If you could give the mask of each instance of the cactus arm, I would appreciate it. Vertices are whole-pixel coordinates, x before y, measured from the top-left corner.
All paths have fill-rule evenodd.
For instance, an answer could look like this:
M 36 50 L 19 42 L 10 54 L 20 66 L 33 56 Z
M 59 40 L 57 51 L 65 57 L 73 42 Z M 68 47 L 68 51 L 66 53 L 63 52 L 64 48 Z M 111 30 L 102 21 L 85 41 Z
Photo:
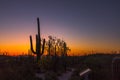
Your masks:
M 35 55 L 36 53 L 33 48 L 32 40 L 32 36 L 30 36 L 30 46 L 31 50 Z
M 42 51 L 41 55 L 43 55 L 45 46 L 45 40 L 44 38 L 42 47 Z

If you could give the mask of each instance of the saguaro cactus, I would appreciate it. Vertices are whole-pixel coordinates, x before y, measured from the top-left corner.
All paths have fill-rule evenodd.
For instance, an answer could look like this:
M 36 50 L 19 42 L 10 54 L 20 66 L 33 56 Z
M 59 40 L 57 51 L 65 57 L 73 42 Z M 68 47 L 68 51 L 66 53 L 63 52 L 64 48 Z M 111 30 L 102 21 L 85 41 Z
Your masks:
M 36 54 L 37 56 L 37 61 L 38 63 L 40 59 L 44 52 L 45 43 L 45 39 L 43 39 L 43 45 L 42 42 L 40 33 L 40 29 L 39 18 L 37 18 L 38 30 L 38 34 L 36 34 L 36 51 L 34 51 L 33 46 L 32 40 L 32 36 L 30 34 L 30 46 L 32 53 Z

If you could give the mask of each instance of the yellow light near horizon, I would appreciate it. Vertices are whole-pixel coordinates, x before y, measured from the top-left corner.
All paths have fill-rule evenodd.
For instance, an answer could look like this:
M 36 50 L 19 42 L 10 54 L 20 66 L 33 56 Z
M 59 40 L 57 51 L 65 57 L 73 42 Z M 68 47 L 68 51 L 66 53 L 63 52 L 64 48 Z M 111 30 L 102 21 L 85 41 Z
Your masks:
M 6 45 L 0 46 L 1 52 L 7 52 L 11 55 L 16 54 L 14 55 L 18 55 L 23 53 L 27 53 L 29 48 L 29 45 L 21 44 L 22 45 L 18 44 L 14 44 L 10 45 Z
M 100 42 L 102 43 L 98 43 L 87 39 L 86 40 L 82 39 L 84 40 L 81 39 L 81 42 L 78 38 L 77 40 L 67 36 L 64 36 L 65 40 L 66 41 L 68 46 L 71 50 L 72 51 L 68 53 L 71 55 L 73 54 L 73 53 L 77 55 L 80 54 L 80 55 L 83 54 L 87 53 L 91 53 L 93 51 L 98 52 L 102 51 L 100 52 L 109 52 L 113 50 L 118 50 L 119 48 L 119 46 L 117 46 L 113 48 L 113 44 L 111 44 L 105 43 L 107 44 Z M 28 53 L 28 49 L 30 48 L 29 35 L 25 36 L 23 35 L 22 37 L 22 35 L 18 37 L 17 38 L 18 34 L 17 36 L 13 36 L 12 38 L 9 36 L 3 39 L 1 39 L 0 44 L 0 50 L 1 52 L 5 52 L 5 51 L 11 54 L 11 55 L 14 54 L 18 55 L 24 53 Z M 36 43 L 35 37 L 33 34 L 33 46 L 35 46 L 35 41 Z M 49 35 L 44 35 L 46 34 L 42 35 L 47 39 L 47 36 Z

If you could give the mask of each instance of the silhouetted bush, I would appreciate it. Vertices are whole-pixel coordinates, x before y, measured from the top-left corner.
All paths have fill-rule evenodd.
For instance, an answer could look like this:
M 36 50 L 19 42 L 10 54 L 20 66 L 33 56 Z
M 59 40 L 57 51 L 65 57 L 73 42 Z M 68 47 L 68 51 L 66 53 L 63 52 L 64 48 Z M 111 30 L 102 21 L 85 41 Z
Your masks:
M 58 80 L 58 78 L 56 74 L 57 73 L 55 73 L 51 71 L 52 72 L 47 72 L 45 75 L 45 80 Z

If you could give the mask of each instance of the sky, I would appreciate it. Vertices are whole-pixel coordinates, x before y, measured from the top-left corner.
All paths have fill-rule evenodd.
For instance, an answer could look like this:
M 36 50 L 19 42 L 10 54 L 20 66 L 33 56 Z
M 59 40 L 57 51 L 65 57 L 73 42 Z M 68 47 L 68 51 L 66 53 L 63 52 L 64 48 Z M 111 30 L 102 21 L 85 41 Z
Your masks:
M 119 51 L 120 49 L 120 1 L 118 0 L 0 0 L 0 52 L 5 52 L 5 51 L 11 54 L 19 54 L 24 52 L 27 53 L 30 46 L 29 36 L 32 35 L 34 39 L 33 39 L 35 44 L 35 36 L 37 32 L 37 23 L 36 18 L 39 17 L 40 19 L 41 32 L 42 38 L 47 38 L 48 34 L 49 35 L 55 36 L 62 39 L 66 41 L 68 46 L 72 49 L 71 53 L 76 53 L 76 54 L 80 53 L 80 54 L 92 51 L 99 52 L 104 52 Z

